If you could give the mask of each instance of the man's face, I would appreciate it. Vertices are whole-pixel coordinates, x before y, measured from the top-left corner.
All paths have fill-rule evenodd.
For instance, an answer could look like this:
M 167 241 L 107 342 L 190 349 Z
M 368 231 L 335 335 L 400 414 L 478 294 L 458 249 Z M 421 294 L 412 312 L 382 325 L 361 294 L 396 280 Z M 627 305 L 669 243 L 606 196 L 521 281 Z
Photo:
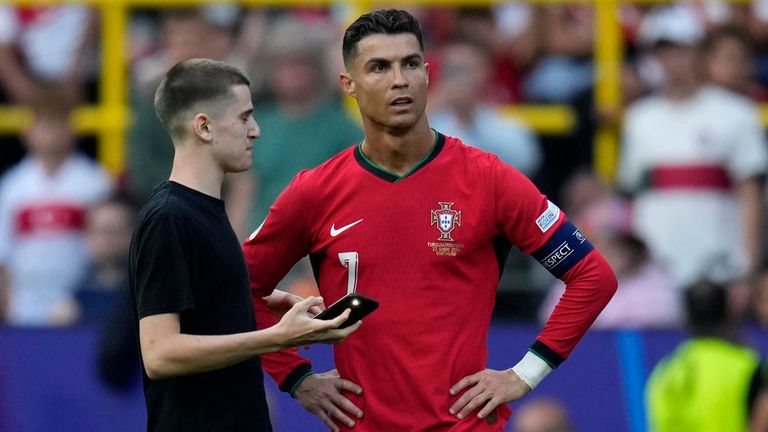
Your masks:
M 61 157 L 73 151 L 75 146 L 74 136 L 70 127 L 67 119 L 60 116 L 43 114 L 35 117 L 31 125 L 24 133 L 25 143 L 29 151 L 34 154 L 41 157 Z
M 696 70 L 699 60 L 697 50 L 694 46 L 675 44 L 667 44 L 657 48 L 656 54 L 659 61 L 663 67 L 667 82 L 673 85 L 680 82 L 685 82 L 689 80 L 692 73 Z
M 412 128 L 425 114 L 428 77 L 428 65 L 424 61 L 423 53 L 415 36 L 409 33 L 394 35 L 376 34 L 368 36 L 359 41 L 357 45 L 357 55 L 347 66 L 347 73 L 342 74 L 341 81 L 345 92 L 357 99 L 361 114 L 364 120 L 388 129 L 402 130 Z
M 118 204 L 105 204 L 93 208 L 87 213 L 85 234 L 86 246 L 92 259 L 97 266 L 108 265 L 119 263 L 128 256 L 133 225 L 130 210 Z
M 306 99 L 308 95 L 316 94 L 318 90 L 320 78 L 318 69 L 311 58 L 304 57 L 301 55 L 288 55 L 275 61 L 274 69 L 271 74 L 270 80 L 276 96 L 278 99 L 289 102 L 294 102 Z
M 453 106 L 457 106 L 482 99 L 487 81 L 490 73 L 490 67 L 488 59 L 477 48 L 467 44 L 456 44 L 447 47 L 443 52 L 443 57 L 440 72 L 439 86 L 444 92 L 445 101 Z
M 218 116 L 211 119 L 212 133 L 213 137 L 212 148 L 213 156 L 225 172 L 240 172 L 248 169 L 252 166 L 253 141 L 260 136 L 260 129 L 253 116 L 253 107 L 249 88 L 245 85 L 232 86 L 232 97 L 221 109 Z

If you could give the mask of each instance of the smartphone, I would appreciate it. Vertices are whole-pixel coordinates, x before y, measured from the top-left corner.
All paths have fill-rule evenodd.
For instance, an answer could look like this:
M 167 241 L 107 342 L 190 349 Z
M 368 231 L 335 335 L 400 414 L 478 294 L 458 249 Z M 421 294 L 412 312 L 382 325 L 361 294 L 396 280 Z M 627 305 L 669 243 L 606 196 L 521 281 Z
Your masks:
M 376 300 L 364 296 L 357 293 L 350 293 L 338 300 L 314 317 L 316 319 L 328 320 L 336 318 L 348 308 L 352 310 L 347 320 L 341 324 L 338 328 L 345 328 L 354 324 L 378 308 L 379 304 Z

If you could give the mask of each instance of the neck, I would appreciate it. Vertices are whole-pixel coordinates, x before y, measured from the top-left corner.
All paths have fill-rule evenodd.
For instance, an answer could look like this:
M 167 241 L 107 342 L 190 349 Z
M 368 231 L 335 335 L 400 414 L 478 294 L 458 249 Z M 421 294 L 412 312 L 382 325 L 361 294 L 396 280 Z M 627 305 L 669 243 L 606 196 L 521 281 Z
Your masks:
M 673 100 L 685 100 L 696 94 L 700 87 L 698 80 L 690 79 L 691 80 L 680 81 L 665 87 L 663 91 L 666 97 Z
M 172 171 L 171 170 L 170 180 L 218 199 L 221 199 L 221 190 L 224 177 L 224 171 L 213 161 L 208 156 L 207 152 L 194 143 L 183 143 L 175 146 L 175 152 Z
M 425 115 L 421 117 L 416 125 L 404 132 L 380 130 L 365 125 L 366 136 L 361 149 L 367 158 L 377 165 L 399 176 L 404 175 L 413 169 L 428 153 L 432 148 L 435 141 L 435 132 L 430 129 Z
M 61 167 L 68 158 L 69 155 L 49 155 L 37 157 L 42 165 L 44 170 L 48 175 L 52 175 L 56 173 Z

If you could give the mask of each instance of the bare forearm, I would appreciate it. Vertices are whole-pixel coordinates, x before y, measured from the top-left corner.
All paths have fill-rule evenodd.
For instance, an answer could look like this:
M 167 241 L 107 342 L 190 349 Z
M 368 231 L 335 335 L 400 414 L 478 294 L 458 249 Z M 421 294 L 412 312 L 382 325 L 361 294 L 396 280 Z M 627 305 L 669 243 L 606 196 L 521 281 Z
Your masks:
M 279 331 L 275 327 L 260 331 L 226 335 L 205 336 L 201 335 L 176 334 L 166 335 L 161 339 L 142 335 L 141 347 L 144 364 L 149 377 L 153 379 L 160 379 L 174 376 L 194 374 L 224 368 L 265 353 L 279 350 L 286 347 L 280 343 Z
M 320 305 L 323 301 L 318 297 L 310 297 L 295 304 L 277 324 L 263 330 L 227 335 L 191 335 L 181 333 L 179 315 L 174 313 L 160 314 L 142 318 L 139 323 L 141 353 L 147 374 L 151 379 L 158 379 L 204 372 L 227 367 L 253 357 L 291 347 L 319 342 L 336 343 L 342 341 L 359 327 L 360 322 L 345 329 L 337 329 L 349 316 L 350 310 L 331 320 L 317 320 L 309 317 L 308 310 Z
M 10 47 L 4 45 L 0 45 L 0 83 L 3 83 L 3 87 L 8 94 L 12 97 L 14 102 L 21 103 L 28 103 L 35 89 L 34 83 L 29 79 L 16 58 Z
M 762 242 L 762 224 L 764 213 L 762 197 L 763 190 L 761 181 L 757 179 L 749 179 L 741 182 L 738 187 L 738 192 L 740 204 L 742 224 L 743 224 L 746 254 L 748 259 L 748 268 L 750 272 L 755 270 L 760 258 Z

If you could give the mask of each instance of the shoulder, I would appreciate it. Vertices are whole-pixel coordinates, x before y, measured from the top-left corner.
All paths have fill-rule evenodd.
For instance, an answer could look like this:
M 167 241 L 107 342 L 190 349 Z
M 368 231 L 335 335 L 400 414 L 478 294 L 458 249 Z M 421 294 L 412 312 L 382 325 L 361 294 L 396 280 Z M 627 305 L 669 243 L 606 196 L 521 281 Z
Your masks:
M 70 164 L 71 168 L 79 175 L 89 177 L 94 180 L 106 183 L 110 183 L 110 176 L 102 166 L 96 161 L 81 154 L 76 154 L 71 157 Z
M 341 151 L 317 167 L 300 171 L 296 176 L 289 187 L 309 189 L 314 189 L 321 188 L 329 181 L 340 176 L 355 163 L 354 156 L 354 151 L 357 145 L 352 145 Z
M 32 172 L 33 165 L 32 161 L 28 156 L 16 164 L 9 168 L 0 178 L 0 185 L 12 184 L 21 181 L 28 175 Z
M 666 104 L 665 99 L 657 95 L 649 95 L 638 100 L 631 104 L 627 109 L 626 114 L 626 118 L 631 119 L 642 118 L 646 116 L 654 114 Z
M 752 100 L 740 94 L 715 86 L 705 86 L 700 92 L 701 99 L 709 106 L 719 112 L 728 111 L 737 115 L 755 115 L 757 111 L 757 106 Z
M 471 170 L 479 170 L 482 172 L 489 173 L 499 167 L 505 167 L 514 170 L 514 168 L 501 161 L 499 157 L 495 154 L 474 146 L 463 143 L 460 139 L 446 135 L 443 151 L 447 154 L 452 163 L 456 164 L 461 163 Z
M 169 223 L 184 222 L 190 215 L 193 210 L 187 201 L 184 196 L 174 193 L 173 189 L 167 183 L 158 186 L 142 207 L 138 215 L 137 224 Z

